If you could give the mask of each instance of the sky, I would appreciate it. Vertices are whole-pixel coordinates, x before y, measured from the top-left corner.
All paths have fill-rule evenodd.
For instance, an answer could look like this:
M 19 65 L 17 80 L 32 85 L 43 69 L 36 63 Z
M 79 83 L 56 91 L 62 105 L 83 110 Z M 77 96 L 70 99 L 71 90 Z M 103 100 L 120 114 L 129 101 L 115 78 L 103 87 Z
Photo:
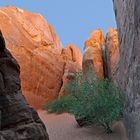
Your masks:
M 0 6 L 14 5 L 14 6 L 28 10 L 42 14 L 47 20 L 55 29 L 56 32 L 64 46 L 65 46 L 69 43 L 73 43 L 83 51 L 83 48 L 85 40 L 89 37 L 90 32 L 95 29 L 102 28 L 105 33 L 108 31 L 108 27 L 111 26 L 116 28 L 116 24 L 114 14 L 112 2 L 112 0 L 0 0 Z

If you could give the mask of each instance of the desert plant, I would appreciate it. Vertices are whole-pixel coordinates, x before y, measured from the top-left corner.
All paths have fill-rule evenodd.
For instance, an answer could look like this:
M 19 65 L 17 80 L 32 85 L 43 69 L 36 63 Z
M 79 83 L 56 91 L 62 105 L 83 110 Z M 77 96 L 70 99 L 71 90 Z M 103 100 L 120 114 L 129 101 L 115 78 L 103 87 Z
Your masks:
M 124 102 L 123 99 L 124 99 L 119 89 L 112 83 L 108 80 L 106 79 L 100 80 L 96 82 L 91 84 L 86 80 L 83 77 L 81 73 L 75 76 L 77 78 L 66 86 L 66 90 L 68 94 L 67 96 L 57 99 L 51 103 L 46 106 L 46 108 L 49 112 L 53 112 L 60 113 L 66 112 L 70 113 L 74 115 L 77 121 L 81 126 L 86 125 L 99 125 L 103 127 L 105 129 L 106 133 L 110 133 L 112 132 L 111 127 L 112 123 L 117 120 L 118 120 L 122 117 L 123 111 Z
M 89 112 L 87 111 L 89 114 L 87 114 L 91 120 L 90 120 L 92 124 L 102 125 L 107 133 L 112 133 L 111 126 L 113 122 L 118 120 L 122 117 L 124 104 L 124 98 L 121 92 L 120 91 L 113 83 L 109 82 L 109 80 L 105 79 L 104 80 L 98 81 L 94 86 L 94 96 L 90 97 L 91 107 Z
M 71 107 L 72 109 L 76 101 L 74 97 L 70 96 L 63 96 L 61 97 L 56 99 L 50 102 L 46 105 L 45 104 L 44 109 L 46 109 L 48 113 L 57 113 L 58 114 L 68 112 L 66 113 L 71 113 Z

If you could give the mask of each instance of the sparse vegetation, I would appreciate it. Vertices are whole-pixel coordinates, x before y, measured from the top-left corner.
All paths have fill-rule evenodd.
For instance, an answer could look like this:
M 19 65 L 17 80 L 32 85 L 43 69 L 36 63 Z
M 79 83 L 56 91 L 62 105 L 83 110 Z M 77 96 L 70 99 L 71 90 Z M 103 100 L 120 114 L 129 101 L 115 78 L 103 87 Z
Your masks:
M 117 87 L 107 79 L 99 80 L 100 81 L 93 83 L 95 84 L 90 84 L 87 80 L 86 81 L 80 72 L 76 76 L 75 80 L 66 86 L 66 90 L 68 94 L 69 95 L 60 98 L 46 105 L 47 112 L 53 113 L 51 112 L 60 113 L 66 112 L 69 113 L 74 114 L 77 121 L 81 126 L 86 125 L 98 125 L 102 126 L 105 130 L 106 133 L 110 133 L 112 132 L 111 127 L 112 123 L 117 120 L 118 120 L 122 117 L 124 104 L 123 97 L 121 93 Z

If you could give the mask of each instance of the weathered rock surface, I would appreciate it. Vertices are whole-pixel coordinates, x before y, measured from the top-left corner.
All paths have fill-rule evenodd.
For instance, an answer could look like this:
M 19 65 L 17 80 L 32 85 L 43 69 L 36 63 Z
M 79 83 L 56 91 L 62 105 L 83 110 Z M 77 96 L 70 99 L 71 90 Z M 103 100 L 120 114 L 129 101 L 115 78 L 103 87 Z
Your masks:
M 105 60 L 105 64 L 107 68 L 107 72 L 106 75 L 109 79 L 113 80 L 115 79 L 115 75 L 118 69 L 119 55 L 119 47 L 118 38 L 118 34 L 117 30 L 111 27 L 110 26 L 109 31 L 107 34 L 105 44 L 105 51 L 106 55 L 105 53 L 107 59 Z
M 104 34 L 102 30 L 100 29 L 98 30 L 94 30 L 91 34 L 89 38 L 85 43 L 85 50 L 83 58 L 83 63 L 82 68 L 83 66 L 83 72 L 86 77 L 86 78 L 90 78 L 87 80 L 92 81 L 94 81 L 99 78 L 103 78 L 104 76 L 103 59 L 102 47 L 104 44 Z
M 78 67 L 82 66 L 82 55 L 80 49 L 75 46 L 74 44 L 70 43 L 70 45 L 69 43 L 67 47 L 62 49 L 61 55 L 65 61 L 66 63 L 67 61 L 78 62 L 76 63 L 80 66 Z
M 63 83 L 61 89 L 59 93 L 59 96 L 62 96 L 66 94 L 66 93 L 65 89 L 67 84 L 71 82 L 71 81 L 75 79 L 75 74 L 78 72 L 82 71 L 82 55 L 80 49 L 78 48 L 73 44 L 69 44 L 67 47 L 62 49 L 62 53 L 61 54 L 63 58 L 65 61 L 64 73 L 62 79 L 63 79 Z
M 93 30 L 89 38 L 85 43 L 85 50 L 83 58 L 83 71 L 85 76 L 91 81 L 95 81 L 98 79 L 103 78 L 105 77 L 115 81 L 116 73 L 118 72 L 119 52 L 118 34 L 117 30 L 111 27 L 110 26 L 109 31 L 106 36 L 106 39 L 104 39 L 104 34 L 102 30 L 101 29 Z
M 125 115 L 125 120 L 127 128 L 129 140 L 140 140 L 140 132 L 139 134 L 140 126 L 140 13 L 140 1 L 138 0 L 113 0 L 114 5 L 114 9 L 116 18 L 119 35 L 120 51 L 120 56 L 119 69 L 117 74 L 117 78 L 118 84 L 121 88 L 125 94 L 127 98 L 126 102 Z
M 37 112 L 32 108 L 28 105 L 23 95 L 22 94 L 19 76 L 20 72 L 20 68 L 17 62 L 10 53 L 5 47 L 4 39 L 3 38 L 1 33 L 0 35 L 0 140 L 49 140 L 49 138 L 44 125 L 38 116 Z
M 22 88 L 25 96 L 29 103 L 35 107 L 40 108 L 41 106 L 59 96 L 59 94 L 62 84 L 62 79 L 66 63 L 69 60 L 65 60 L 60 52 L 63 52 L 63 47 L 61 43 L 52 26 L 39 14 L 37 14 L 10 6 L 5 8 L 0 7 L 0 28 L 3 32 L 6 39 L 6 43 L 11 52 L 15 56 L 19 63 L 21 67 L 21 78 Z M 69 48 L 70 53 L 68 53 L 68 58 L 71 63 L 77 61 L 77 49 Z

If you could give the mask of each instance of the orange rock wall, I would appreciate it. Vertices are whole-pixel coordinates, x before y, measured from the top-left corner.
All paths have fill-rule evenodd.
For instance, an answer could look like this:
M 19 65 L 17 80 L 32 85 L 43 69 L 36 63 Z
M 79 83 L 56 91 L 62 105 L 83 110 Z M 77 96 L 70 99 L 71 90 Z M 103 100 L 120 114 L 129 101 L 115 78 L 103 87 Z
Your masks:
M 64 60 L 62 53 L 64 49 L 58 37 L 55 32 L 53 27 L 39 14 L 37 14 L 10 6 L 5 8 L 0 7 L 0 27 L 5 37 L 7 46 L 18 61 L 21 67 L 21 78 L 23 93 L 30 104 L 34 106 L 35 108 L 39 108 L 46 103 L 58 97 L 60 91 L 63 84 L 63 77 L 65 69 L 65 65 L 70 65 L 66 62 L 73 64 L 72 65 L 76 63 L 80 66 L 82 62 L 76 54 L 77 49 L 75 46 L 69 47 L 68 52 L 68 60 Z M 79 55 L 80 53 L 79 49 L 78 51 Z

